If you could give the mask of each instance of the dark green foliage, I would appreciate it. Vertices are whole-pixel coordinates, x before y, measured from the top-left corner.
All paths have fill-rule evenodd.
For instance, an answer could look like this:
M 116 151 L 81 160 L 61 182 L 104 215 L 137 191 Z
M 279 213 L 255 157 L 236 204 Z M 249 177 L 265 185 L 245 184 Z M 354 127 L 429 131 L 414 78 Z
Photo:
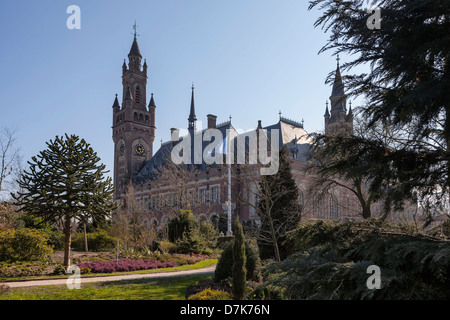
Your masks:
M 169 221 L 168 226 L 168 233 L 169 241 L 175 243 L 177 240 L 182 238 L 184 234 L 197 224 L 197 222 L 190 210 L 181 210 L 179 215 Z
M 280 263 L 275 263 L 269 266 L 265 275 L 267 281 L 259 290 L 265 287 L 282 293 L 288 299 L 391 299 L 399 300 L 420 299 L 450 299 L 450 243 L 421 235 L 416 235 L 403 233 L 400 227 L 367 221 L 362 223 L 351 222 L 342 224 L 330 222 L 323 222 L 302 224 L 296 231 L 294 236 L 299 252 Z M 369 276 L 366 269 L 371 265 L 377 265 L 381 270 L 381 289 L 368 289 L 366 283 Z
M 89 219 L 100 219 L 109 215 L 116 206 L 112 196 L 114 191 L 110 177 L 104 178 L 105 164 L 97 164 L 101 160 L 87 142 L 75 135 L 68 136 L 66 133 L 65 137 L 56 137 L 54 141 L 47 142 L 47 149 L 32 157 L 32 161 L 28 161 L 29 169 L 24 171 L 18 182 L 22 191 L 13 196 L 21 210 L 36 217 L 41 217 L 44 222 L 64 222 L 65 243 L 65 250 L 64 265 L 68 267 L 70 259 L 70 249 L 72 226 L 72 220 L 77 219 L 85 222 Z
M 233 257 L 232 274 L 232 291 L 236 300 L 242 300 L 245 294 L 246 284 L 246 277 L 247 273 L 246 266 L 245 239 L 242 227 L 237 218 L 235 221 L 235 227 L 234 240 L 232 250 Z
M 181 210 L 179 215 L 169 221 L 168 228 L 169 240 L 177 245 L 178 252 L 183 253 L 202 253 L 216 247 L 217 245 L 218 232 L 214 228 L 212 224 L 203 221 L 199 222 L 197 221 L 190 210 Z
M 347 96 L 365 96 L 364 104 L 361 108 L 362 116 L 370 121 L 368 126 L 388 126 L 402 131 L 402 135 L 396 135 L 395 143 L 380 146 L 376 138 L 365 141 L 350 139 L 341 144 L 341 148 L 349 150 L 354 155 L 335 165 L 365 173 L 364 166 L 370 164 L 370 174 L 374 180 L 368 179 L 370 189 L 376 191 L 380 185 L 389 186 L 389 190 L 385 191 L 386 206 L 400 206 L 404 199 L 432 196 L 431 208 L 446 201 L 450 184 L 449 146 L 450 139 L 450 40 L 448 36 L 450 28 L 450 0 L 423 0 L 419 1 L 399 0 L 384 0 L 375 2 L 381 11 L 381 28 L 372 30 L 367 27 L 366 23 L 370 15 L 365 11 L 371 4 L 363 0 L 344 1 L 326 0 L 312 0 L 309 8 L 323 11 L 315 24 L 331 32 L 328 42 L 320 51 L 332 50 L 336 53 L 344 53 L 353 60 L 341 65 L 342 69 L 349 70 L 354 67 L 367 66 L 367 73 L 345 76 L 344 81 L 347 91 Z M 330 73 L 329 82 L 334 78 Z
M 294 229 L 301 218 L 301 209 L 298 202 L 299 194 L 298 188 L 292 174 L 290 162 L 289 152 L 285 146 L 280 150 L 279 163 L 279 171 L 274 175 L 269 175 L 261 176 L 258 195 L 259 199 L 258 208 L 257 212 L 261 220 L 261 225 L 258 237 L 258 244 L 260 252 L 262 258 L 270 258 L 275 257 L 276 260 L 280 260 L 292 253 L 292 245 L 286 237 L 289 231 Z
M 256 241 L 247 239 L 245 241 L 246 267 L 247 273 L 247 279 L 251 281 L 256 281 L 256 282 L 261 280 L 261 261 L 259 257 L 258 247 Z M 215 270 L 215 281 L 220 281 L 232 277 L 232 273 L 231 269 L 233 262 L 232 243 L 228 243 L 222 252 Z

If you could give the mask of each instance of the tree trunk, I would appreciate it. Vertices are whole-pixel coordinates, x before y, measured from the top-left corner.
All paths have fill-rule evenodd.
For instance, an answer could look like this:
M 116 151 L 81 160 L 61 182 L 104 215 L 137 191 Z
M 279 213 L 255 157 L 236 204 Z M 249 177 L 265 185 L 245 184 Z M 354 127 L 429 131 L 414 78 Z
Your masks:
M 86 223 L 83 224 L 84 232 L 84 240 L 85 248 L 85 252 L 88 252 L 88 245 L 87 236 L 86 227 Z
M 276 261 L 279 262 L 281 261 L 277 239 L 274 228 L 272 219 L 273 218 L 269 217 L 270 230 L 271 234 L 272 242 L 274 250 L 275 258 Z
M 71 231 L 72 227 L 71 218 L 70 216 L 66 216 L 64 231 L 65 231 L 65 243 L 64 260 L 63 264 L 66 270 L 67 270 L 70 265 L 71 242 Z

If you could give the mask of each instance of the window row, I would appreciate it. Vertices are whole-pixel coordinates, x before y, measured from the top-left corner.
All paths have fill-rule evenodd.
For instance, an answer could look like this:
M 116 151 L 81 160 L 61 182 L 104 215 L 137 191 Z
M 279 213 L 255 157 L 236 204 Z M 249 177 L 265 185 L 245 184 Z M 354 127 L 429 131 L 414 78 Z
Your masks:
M 154 211 L 162 210 L 162 209 L 170 207 L 177 207 L 181 208 L 194 207 L 201 205 L 212 205 L 220 203 L 220 190 L 219 186 L 215 186 L 211 187 L 203 187 L 196 190 L 191 189 L 186 192 L 171 193 L 154 196 L 147 200 L 147 206 L 149 210 Z

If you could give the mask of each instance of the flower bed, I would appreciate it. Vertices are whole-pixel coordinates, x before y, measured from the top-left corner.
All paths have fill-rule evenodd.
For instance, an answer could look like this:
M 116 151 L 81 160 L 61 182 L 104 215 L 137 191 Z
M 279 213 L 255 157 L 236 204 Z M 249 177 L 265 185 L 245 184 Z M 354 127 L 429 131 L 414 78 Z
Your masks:
M 176 266 L 176 262 L 164 262 L 149 260 L 143 260 L 119 259 L 118 261 L 114 260 L 108 261 L 101 261 L 87 262 L 78 264 L 79 269 L 87 268 L 91 269 L 91 273 L 105 273 L 122 272 L 153 269 L 160 268 L 172 267 Z

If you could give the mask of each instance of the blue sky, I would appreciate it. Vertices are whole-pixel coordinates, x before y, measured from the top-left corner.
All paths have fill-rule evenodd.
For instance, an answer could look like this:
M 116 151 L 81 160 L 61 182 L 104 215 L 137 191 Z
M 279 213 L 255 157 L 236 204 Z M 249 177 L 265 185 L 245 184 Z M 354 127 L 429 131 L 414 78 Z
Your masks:
M 320 13 L 315 10 L 307 11 L 308 1 L 302 0 L 202 0 L 56 1 L 10 1 L 0 2 L 0 31 L 2 42 L 0 53 L 0 92 L 1 102 L 0 127 L 14 127 L 18 128 L 17 143 L 26 161 L 46 147 L 45 142 L 65 133 L 76 134 L 88 141 L 111 171 L 113 163 L 112 120 L 112 106 L 115 93 L 121 94 L 121 67 L 133 41 L 132 26 L 137 20 L 140 50 L 149 67 L 147 97 L 153 92 L 156 104 L 156 135 L 154 151 L 159 148 L 161 139 L 169 140 L 171 127 L 186 128 L 189 109 L 191 84 L 195 83 L 196 114 L 198 119 L 206 123 L 206 115 L 210 113 L 218 116 L 217 122 L 226 122 L 231 114 L 234 128 L 246 130 L 256 127 L 258 119 L 266 126 L 277 122 L 279 109 L 285 117 L 299 121 L 304 119 L 307 132 L 322 131 L 325 103 L 331 92 L 331 87 L 324 83 L 328 73 L 335 69 L 336 61 L 331 51 L 318 55 L 328 36 L 319 28 L 314 28 L 313 23 Z M 81 8 L 81 30 L 69 30 L 65 24 L 69 16 L 66 12 L 67 7 L 74 4 Z

